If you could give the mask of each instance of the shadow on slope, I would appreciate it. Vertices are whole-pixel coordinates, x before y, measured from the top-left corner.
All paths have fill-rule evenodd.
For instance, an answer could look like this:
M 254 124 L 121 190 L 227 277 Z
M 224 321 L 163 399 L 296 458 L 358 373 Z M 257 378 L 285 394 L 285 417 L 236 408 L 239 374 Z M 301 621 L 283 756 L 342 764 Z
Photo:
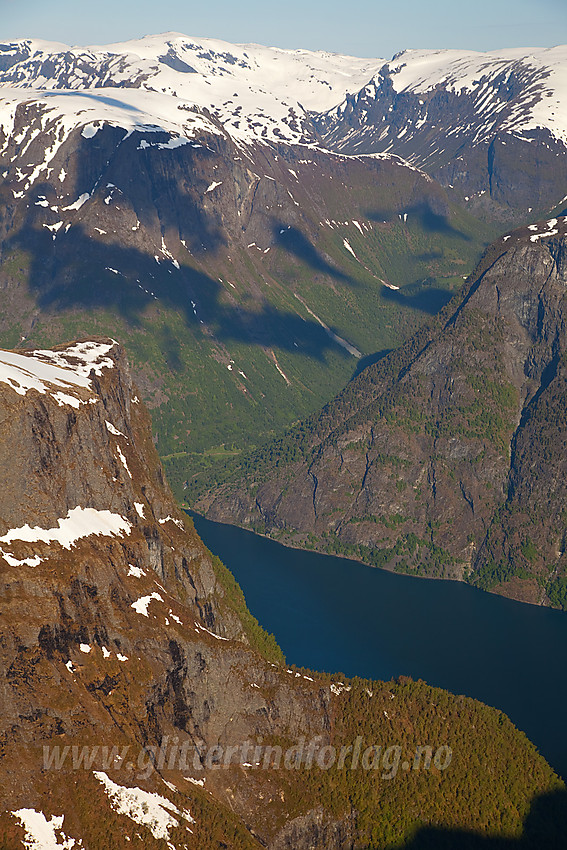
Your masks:
M 87 193 L 98 206 L 79 212 L 68 232 L 60 224 L 58 189 L 50 183 L 35 184 L 29 195 L 29 206 L 8 244 L 31 254 L 28 287 L 42 309 L 54 311 L 112 309 L 133 327 L 139 326 L 143 315 L 154 302 L 179 312 L 187 327 L 223 342 L 240 342 L 300 353 L 323 362 L 329 350 L 349 356 L 313 318 L 305 318 L 292 308 L 281 308 L 260 294 L 247 302 L 228 289 L 209 268 L 228 248 L 229 233 L 225 221 L 235 210 L 231 186 L 237 182 L 225 140 L 211 137 L 161 153 L 160 149 L 171 137 L 155 132 L 148 143 L 141 132 L 127 136 L 118 128 L 105 125 L 86 143 L 80 140 L 68 164 L 77 198 Z M 358 282 L 335 265 L 297 228 L 273 221 L 273 239 L 291 257 L 311 270 L 345 286 L 356 286 Z M 406 288 L 403 293 L 384 288 L 379 295 L 403 307 L 431 315 L 439 311 L 451 294 L 433 287 L 427 290 Z M 423 204 L 413 208 L 431 230 L 451 229 L 447 222 Z M 188 246 L 187 264 L 177 268 L 168 255 L 165 239 Z M 225 177 L 226 196 L 215 203 L 206 201 L 212 169 L 218 169 L 218 186 Z M 163 343 L 173 370 L 179 367 L 179 348 L 171 334 Z M 139 228 L 130 226 L 130 219 L 142 224 L 145 243 L 129 235 L 127 244 L 120 233 Z
M 393 349 L 384 349 L 384 350 L 362 357 L 358 361 L 352 376 L 351 380 L 358 376 L 366 368 L 378 362 L 389 354 Z
M 314 270 L 323 273 L 352 286 L 357 283 L 353 278 L 345 274 L 334 266 L 318 251 L 301 231 L 294 227 L 288 226 L 281 222 L 276 222 L 273 227 L 273 238 L 278 245 Z
M 417 219 L 420 225 L 426 233 L 457 237 L 467 242 L 471 241 L 470 236 L 452 225 L 448 214 L 440 214 L 431 209 L 428 203 L 424 202 L 399 210 L 387 209 L 370 209 L 365 212 L 368 218 L 376 222 L 386 223 L 400 219 Z
M 510 839 L 495 837 L 488 837 L 466 831 L 427 826 L 418 830 L 413 839 L 404 845 L 404 850 L 564 850 L 567 845 L 567 791 L 559 790 L 535 798 L 524 822 L 524 832 L 520 839 Z
M 432 316 L 437 314 L 451 299 L 456 293 L 433 285 L 428 285 L 427 281 L 411 284 L 399 290 L 393 290 L 385 287 L 382 296 L 386 301 L 392 302 L 404 308 L 413 309 Z
M 223 297 L 225 290 L 219 281 L 204 273 L 188 266 L 177 269 L 171 261 L 161 257 L 159 265 L 153 257 L 135 248 L 113 244 L 104 244 L 88 235 L 80 224 L 53 240 L 50 233 L 33 226 L 23 227 L 12 244 L 29 252 L 32 258 L 28 287 L 43 310 L 66 311 L 76 309 L 94 310 L 99 309 L 114 310 L 133 327 L 139 326 L 142 317 L 152 304 L 167 306 L 182 316 L 187 327 L 200 334 L 206 325 L 221 342 L 242 342 L 302 353 L 322 361 L 329 349 L 343 351 L 316 321 L 277 308 L 265 300 L 249 307 L 228 303 Z M 174 365 L 179 359 L 179 347 L 170 333 L 168 338 L 162 340 Z

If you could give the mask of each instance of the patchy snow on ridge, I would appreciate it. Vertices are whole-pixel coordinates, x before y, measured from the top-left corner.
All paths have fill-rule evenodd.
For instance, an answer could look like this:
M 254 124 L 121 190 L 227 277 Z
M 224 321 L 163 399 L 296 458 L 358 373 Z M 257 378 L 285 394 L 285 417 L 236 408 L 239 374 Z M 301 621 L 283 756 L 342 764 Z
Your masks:
M 179 826 L 181 818 L 190 823 L 195 823 L 194 819 L 186 809 L 182 811 L 169 800 L 155 793 L 148 792 L 136 787 L 121 786 L 113 782 L 104 772 L 94 772 L 95 778 L 101 783 L 113 809 L 116 813 L 125 815 L 137 824 L 147 826 L 155 839 L 169 840 L 169 834 L 171 829 Z M 190 828 L 186 827 L 187 831 L 192 832 Z
M 30 355 L 25 355 L 13 352 L 3 351 L 0 354 L 0 382 L 7 384 L 17 393 L 23 396 L 30 390 L 34 389 L 43 394 L 47 392 L 52 394 L 55 386 L 69 390 L 79 387 L 90 388 L 90 382 L 87 378 L 68 369 L 42 361 Z
M 96 398 L 83 396 L 78 390 L 91 389 L 90 375 L 93 370 L 96 375 L 102 375 L 102 368 L 114 368 L 114 361 L 105 355 L 115 346 L 114 342 L 107 344 L 90 341 L 78 343 L 60 351 L 32 351 L 26 352 L 0 351 L 0 382 L 6 384 L 21 396 L 33 389 L 42 394 L 46 393 L 52 396 L 59 406 L 66 404 L 76 408 L 80 405 L 95 402 Z M 58 388 L 66 392 L 57 391 Z
M 91 389 L 90 373 L 101 376 L 103 368 L 114 368 L 114 361 L 106 356 L 116 343 L 104 344 L 91 341 L 74 344 L 61 351 L 39 350 L 22 353 L 7 351 L 0 351 L 0 382 L 7 384 L 18 394 L 24 396 L 29 391 L 33 389 L 42 394 L 48 393 L 61 406 L 66 404 L 76 408 L 83 404 L 96 401 L 96 398 L 86 397 L 76 391 L 80 389 Z
M 537 129 L 548 131 L 555 140 L 567 145 L 567 45 L 551 48 L 519 48 L 482 52 L 448 49 L 415 49 L 403 51 L 381 66 L 377 73 L 352 98 L 346 98 L 320 118 L 350 151 L 373 144 L 383 144 L 385 153 L 438 125 L 440 103 L 453 96 L 452 108 L 446 113 L 443 126 L 438 126 L 437 135 L 441 132 L 444 138 L 465 136 L 474 144 L 484 143 L 498 135 L 503 146 L 505 133 L 529 140 Z M 410 108 L 394 109 L 392 94 L 401 95 Z M 375 104 L 386 109 L 380 121 L 373 114 Z M 434 153 L 428 141 L 422 137 L 430 154 Z M 344 115 L 349 116 L 345 125 Z
M 107 344 L 90 341 L 78 343 L 60 351 L 33 351 L 22 353 L 11 351 L 0 351 L 0 382 L 7 384 L 19 395 L 25 395 L 28 391 L 33 389 L 42 394 L 49 393 L 59 405 L 67 404 L 77 408 L 81 405 L 97 399 L 85 398 L 76 389 L 91 389 L 90 374 L 101 375 L 103 368 L 114 368 L 114 362 L 107 354 L 114 346 L 114 342 Z M 56 392 L 56 388 L 60 388 L 67 392 Z
M 438 85 L 454 93 L 464 93 L 473 96 L 477 111 L 489 120 L 501 106 L 498 78 L 504 76 L 507 81 L 513 72 L 522 74 L 524 81 L 517 105 L 501 129 L 514 133 L 524 132 L 545 126 L 557 138 L 567 143 L 567 45 L 550 48 L 514 48 L 484 53 L 472 51 L 450 50 L 406 50 L 387 63 L 394 89 L 398 92 L 428 93 Z
M 64 349 L 56 351 L 50 350 L 33 350 L 29 356 L 49 362 L 67 369 L 71 369 L 79 376 L 88 378 L 93 370 L 96 376 L 102 376 L 102 368 L 114 368 L 114 361 L 107 355 L 117 343 L 113 339 L 110 344 L 102 343 L 90 340 L 68 346 Z

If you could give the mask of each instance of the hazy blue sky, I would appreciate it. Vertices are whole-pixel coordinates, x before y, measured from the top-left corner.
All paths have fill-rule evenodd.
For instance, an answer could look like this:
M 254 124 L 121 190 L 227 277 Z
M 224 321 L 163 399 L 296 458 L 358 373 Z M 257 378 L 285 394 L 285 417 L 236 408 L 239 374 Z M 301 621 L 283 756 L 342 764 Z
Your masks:
M 567 42 L 567 0 L 472 0 L 463 6 L 456 0 L 335 0 L 286 0 L 269 3 L 258 0 L 223 0 L 193 3 L 182 0 L 155 0 L 151 3 L 138 0 L 49 0 L 0 0 L 0 39 L 6 40 L 22 36 L 31 36 L 73 44 L 103 43 L 172 30 L 195 36 L 212 36 L 235 42 L 254 42 L 285 47 L 320 49 L 357 55 L 390 58 L 392 54 L 407 47 L 451 47 L 489 50 L 501 47 L 551 46 Z

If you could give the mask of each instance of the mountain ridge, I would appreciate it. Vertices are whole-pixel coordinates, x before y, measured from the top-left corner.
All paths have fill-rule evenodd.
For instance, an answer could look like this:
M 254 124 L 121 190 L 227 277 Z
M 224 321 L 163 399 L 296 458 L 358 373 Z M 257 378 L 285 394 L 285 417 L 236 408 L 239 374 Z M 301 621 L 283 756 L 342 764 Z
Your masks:
M 282 540 L 361 558 L 368 563 L 426 576 L 464 579 L 526 601 L 558 605 L 564 583 L 560 481 L 552 469 L 561 464 L 558 446 L 562 444 L 561 388 L 565 339 L 564 299 L 566 217 L 540 223 L 502 237 L 489 250 L 461 294 L 400 349 L 362 372 L 319 416 L 298 425 L 287 437 L 266 447 L 241 468 L 240 476 L 196 505 L 212 519 L 249 524 Z M 546 433 L 545 441 L 527 436 L 531 427 Z
M 146 401 L 152 406 L 161 455 L 171 459 L 179 486 L 193 478 L 192 463 L 208 464 L 206 452 L 243 451 L 315 409 L 350 376 L 355 365 L 345 355 L 349 348 L 365 357 L 395 347 L 429 315 L 439 309 L 472 268 L 486 245 L 503 230 L 502 219 L 525 222 L 550 213 L 567 195 L 564 161 L 539 138 L 530 143 L 503 137 L 487 151 L 476 146 L 462 171 L 463 192 L 443 169 L 418 163 L 418 151 L 397 139 L 396 149 L 357 156 L 326 143 L 314 119 L 351 89 L 355 93 L 388 63 L 335 55 L 240 46 L 169 34 L 112 46 L 74 49 L 26 40 L 2 45 L 0 63 L 0 278 L 10 306 L 0 318 L 2 343 L 52 345 L 60 338 L 101 332 L 125 341 Z M 431 102 L 437 98 L 443 121 L 431 132 L 443 135 L 454 115 L 444 105 L 443 87 L 438 80 Z M 197 422 L 197 406 L 188 418 L 180 395 L 196 389 L 207 413 Z M 215 399 L 206 391 L 203 362 L 214 377 Z M 395 122 L 404 112 L 401 92 Z M 105 313 L 104 304 L 121 305 Z

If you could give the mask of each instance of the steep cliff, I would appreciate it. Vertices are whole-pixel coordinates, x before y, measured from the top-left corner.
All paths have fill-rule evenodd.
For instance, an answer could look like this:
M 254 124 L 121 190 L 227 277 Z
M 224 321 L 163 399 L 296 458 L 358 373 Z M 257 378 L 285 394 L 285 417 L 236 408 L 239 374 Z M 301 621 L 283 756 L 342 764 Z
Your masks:
M 101 337 L 46 351 L 0 353 L 0 468 L 4 485 L 0 499 L 0 754 L 0 846 L 6 850 L 22 847 L 145 848 L 325 848 L 377 847 L 406 838 L 429 824 L 518 836 L 535 794 L 562 792 L 562 786 L 533 747 L 498 710 L 409 680 L 388 683 L 346 682 L 286 668 L 277 647 L 247 612 L 240 592 L 228 573 L 206 550 L 168 492 L 153 444 L 148 416 L 133 386 L 121 347 Z M 265 761 L 265 746 L 281 747 L 286 758 L 278 768 Z M 328 759 L 345 745 L 342 768 Z
M 201 506 L 211 518 L 253 525 L 287 542 L 353 555 L 373 564 L 425 576 L 464 579 L 523 600 L 565 606 L 564 505 L 563 458 L 565 441 L 564 380 L 566 343 L 565 298 L 567 283 L 567 220 L 564 216 L 507 235 L 494 243 L 463 290 L 434 321 L 394 353 L 366 369 L 323 411 L 250 459 L 238 478 L 202 500 Z

